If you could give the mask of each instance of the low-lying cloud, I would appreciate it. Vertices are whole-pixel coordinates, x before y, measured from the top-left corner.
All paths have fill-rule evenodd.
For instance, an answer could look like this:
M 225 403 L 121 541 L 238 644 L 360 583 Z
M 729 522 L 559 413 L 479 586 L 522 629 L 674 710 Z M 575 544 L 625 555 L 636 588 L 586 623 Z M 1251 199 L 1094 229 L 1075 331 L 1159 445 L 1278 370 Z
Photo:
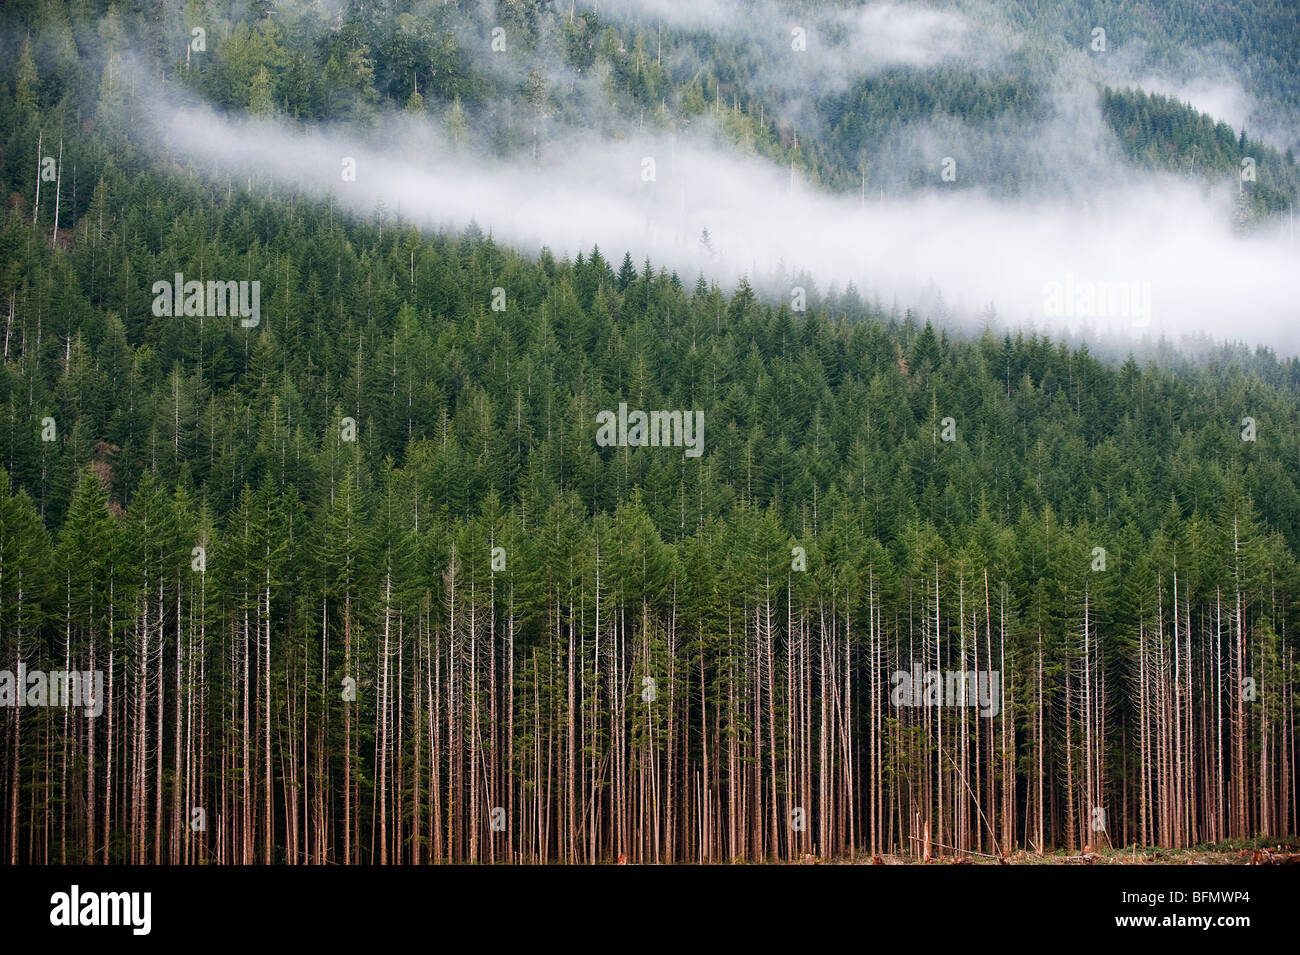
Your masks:
M 301 128 L 222 117 L 205 107 L 158 104 L 159 129 L 141 138 L 141 146 L 168 150 L 211 176 L 274 183 L 320 197 L 330 195 L 359 216 L 384 209 L 425 228 L 459 229 L 474 221 L 500 241 L 532 254 L 543 246 L 572 257 L 597 245 L 611 258 L 624 253 L 676 270 L 687 282 L 701 273 L 727 287 L 743 274 L 782 292 L 806 271 L 822 290 L 852 282 L 863 295 L 977 324 L 995 312 L 999 324 L 1112 331 L 1140 337 L 1192 333 L 1272 345 L 1285 352 L 1300 353 L 1300 269 L 1295 268 L 1299 248 L 1284 226 L 1242 235 L 1233 228 L 1234 186 L 1212 187 L 1167 175 L 1085 171 L 1078 187 L 1062 198 L 1000 199 L 950 183 L 909 195 L 830 196 L 765 160 L 720 148 L 705 135 L 615 142 L 575 138 L 543 151 L 540 162 L 495 160 L 451 145 L 428 122 L 396 117 L 365 139 L 345 128 Z M 355 161 L 356 181 L 342 180 L 344 157 Z

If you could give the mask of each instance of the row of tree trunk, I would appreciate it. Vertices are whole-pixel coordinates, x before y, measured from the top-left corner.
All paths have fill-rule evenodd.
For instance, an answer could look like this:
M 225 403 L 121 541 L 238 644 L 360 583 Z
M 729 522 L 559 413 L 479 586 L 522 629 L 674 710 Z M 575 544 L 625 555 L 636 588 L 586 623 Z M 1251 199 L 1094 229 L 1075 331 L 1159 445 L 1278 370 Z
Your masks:
M 748 600 L 723 610 L 718 634 L 677 611 L 653 613 L 648 602 L 612 598 L 598 558 L 590 592 L 549 596 L 545 621 L 528 640 L 519 629 L 512 585 L 498 577 L 465 583 L 453 552 L 440 605 L 427 596 L 412 611 L 395 603 L 391 571 L 372 612 L 362 621 L 351 596 L 322 600 L 315 632 L 276 632 L 269 575 L 243 595 L 242 611 L 211 627 L 204 587 L 152 585 L 111 638 L 67 626 L 51 664 L 106 671 L 106 702 L 99 718 L 61 708 L 9 708 L 3 735 L 3 853 L 10 862 L 176 863 L 699 862 L 904 854 L 919 858 L 1143 844 L 1173 846 L 1296 832 L 1294 657 L 1261 614 L 1251 618 L 1241 592 L 1216 594 L 1213 604 L 1192 606 L 1181 576 L 1155 582 L 1159 603 L 1130 643 L 1098 630 L 1087 592 L 1068 646 L 1009 620 L 1005 594 L 991 589 L 986 571 L 943 594 L 939 575 L 909 580 L 903 604 L 886 605 L 870 576 L 862 614 L 841 599 L 803 605 L 785 580 L 761 582 Z M 1002 676 L 996 712 L 981 713 L 974 698 L 951 705 L 894 705 L 892 673 L 994 671 Z M 4 634 L 6 667 L 39 652 L 19 633 Z

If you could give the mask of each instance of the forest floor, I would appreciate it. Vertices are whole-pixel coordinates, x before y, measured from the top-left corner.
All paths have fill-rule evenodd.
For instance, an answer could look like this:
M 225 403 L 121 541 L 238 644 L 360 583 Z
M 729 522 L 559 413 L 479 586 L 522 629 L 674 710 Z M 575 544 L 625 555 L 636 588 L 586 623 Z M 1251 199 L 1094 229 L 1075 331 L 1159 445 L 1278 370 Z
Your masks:
M 1005 859 L 968 853 L 958 858 L 950 852 L 932 858 L 928 864 L 1092 865 L 1275 865 L 1300 864 L 1300 840 L 1285 839 L 1266 842 L 1241 840 L 1182 848 L 1132 847 L 1124 849 L 1099 848 L 1081 852 L 1049 852 L 1042 855 L 1023 850 L 1012 852 Z M 916 857 L 904 855 L 884 855 L 878 861 L 883 864 L 922 864 Z M 838 860 L 840 864 L 871 864 L 871 856 L 861 856 L 854 859 Z M 805 857 L 804 864 L 816 864 L 812 857 Z

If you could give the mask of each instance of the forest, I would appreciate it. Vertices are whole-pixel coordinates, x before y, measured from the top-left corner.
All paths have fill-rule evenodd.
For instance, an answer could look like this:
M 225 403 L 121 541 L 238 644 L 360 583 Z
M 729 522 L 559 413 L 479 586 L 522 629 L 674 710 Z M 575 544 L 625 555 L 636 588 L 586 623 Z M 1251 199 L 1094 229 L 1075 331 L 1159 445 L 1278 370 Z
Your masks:
M 348 216 L 331 200 L 210 181 L 135 148 L 110 117 L 128 102 L 110 72 L 114 31 L 139 31 L 164 4 L 79 3 L 7 10 L 0 122 L 5 204 L 0 221 L 0 669 L 104 672 L 103 713 L 19 705 L 0 699 L 0 855 L 7 863 L 336 864 L 689 862 L 951 858 L 1277 841 L 1296 835 L 1296 630 L 1300 623 L 1300 359 L 1238 344 L 1210 344 L 1195 358 L 1163 343 L 1117 357 L 1033 329 L 959 332 L 855 289 L 809 287 L 806 306 L 594 247 L 572 258 L 510 250 L 477 225 L 457 234 L 424 232 L 392 213 Z M 1106 90 L 1108 116 L 1200 150 L 1204 168 L 1229 175 L 1246 141 L 1169 102 Z M 152 285 L 175 275 L 259 280 L 261 320 L 154 312 Z M 702 415 L 703 451 L 599 442 L 598 422 L 621 406 Z M 899 705 L 898 673 L 996 673 L 997 705 Z M 271 103 L 292 113 L 318 65 L 290 43 Z M 194 79 L 241 109 L 265 66 Z M 1271 154 L 1282 174 L 1258 202 L 1276 212 L 1294 191 L 1294 159 Z M 271 36 L 271 4 L 253 4 L 242 32 Z M 469 78 L 455 90 L 412 93 L 475 107 Z M 57 139 L 58 179 L 44 182 L 36 160 Z M 1163 162 L 1134 131 L 1134 161 Z M 328 68 L 364 68 L 319 46 Z M 352 103 L 377 99 L 379 70 Z M 74 65 L 96 35 L 109 47 Z

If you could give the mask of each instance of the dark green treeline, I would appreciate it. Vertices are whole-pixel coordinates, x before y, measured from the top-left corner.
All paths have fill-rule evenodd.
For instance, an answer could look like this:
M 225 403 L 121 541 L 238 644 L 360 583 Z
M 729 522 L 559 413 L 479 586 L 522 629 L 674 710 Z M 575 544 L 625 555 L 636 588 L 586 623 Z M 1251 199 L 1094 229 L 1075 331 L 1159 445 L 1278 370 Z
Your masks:
M 145 201 L 150 179 L 107 186 L 54 251 L 20 211 L 10 211 L 0 238 L 10 264 L 0 444 L 6 475 L 0 542 L 0 625 L 6 667 L 104 669 L 110 685 L 100 718 L 54 708 L 7 710 L 3 737 L 4 849 L 9 860 L 425 861 L 435 859 L 687 859 L 910 850 L 929 834 L 935 850 L 1171 843 L 1295 831 L 1294 708 L 1297 363 L 1224 351 L 1203 367 L 1114 366 L 1038 337 L 954 339 L 844 295 L 815 299 L 806 315 L 762 304 L 744 284 L 732 294 L 591 253 L 571 262 L 524 260 L 478 235 L 427 238 L 391 222 L 347 223 L 327 208 L 237 195 L 227 205 L 194 186 L 182 215 Z M 151 282 L 175 274 L 261 276 L 262 322 L 152 316 Z M 623 402 L 635 409 L 703 409 L 705 450 L 597 447 L 595 414 Z M 893 707 L 890 674 L 922 667 L 1003 673 L 1000 710 Z

